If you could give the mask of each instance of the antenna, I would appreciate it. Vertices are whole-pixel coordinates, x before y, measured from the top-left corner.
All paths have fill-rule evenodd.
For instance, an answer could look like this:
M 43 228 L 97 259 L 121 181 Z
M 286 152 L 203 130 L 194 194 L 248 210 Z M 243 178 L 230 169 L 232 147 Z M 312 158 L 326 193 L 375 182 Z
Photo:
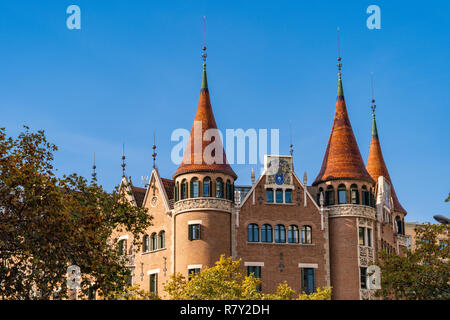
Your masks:
M 374 80 L 373 82 L 374 76 L 372 71 L 371 73 L 371 84 L 372 98 L 371 102 L 372 102 L 371 108 L 372 110 L 372 114 L 375 115 L 375 110 L 376 108 L 374 96 Z
M 154 131 L 153 138 L 153 145 L 152 147 L 153 151 L 152 155 L 153 159 L 153 167 L 155 170 L 156 166 L 156 158 L 157 154 L 155 150 L 156 150 L 155 136 L 155 132 Z
M 124 179 L 125 175 L 125 169 L 126 165 L 125 160 L 126 159 L 124 149 L 124 143 L 123 146 L 122 161 L 121 168 L 122 166 L 122 176 Z
M 93 180 L 96 180 L 96 176 L 97 176 L 95 169 L 96 171 L 95 158 L 95 153 L 94 151 L 93 160 L 93 168 L 92 166 L 93 172 L 92 174 Z
M 292 120 L 289 121 L 290 131 L 290 155 L 293 156 L 293 150 L 292 135 Z

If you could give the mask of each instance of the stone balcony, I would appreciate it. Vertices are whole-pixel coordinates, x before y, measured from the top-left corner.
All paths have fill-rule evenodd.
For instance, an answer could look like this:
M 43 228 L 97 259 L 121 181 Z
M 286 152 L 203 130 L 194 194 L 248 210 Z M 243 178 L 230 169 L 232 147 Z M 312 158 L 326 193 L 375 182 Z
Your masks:
M 368 206 L 363 205 L 347 204 L 343 204 L 339 205 L 334 205 L 326 207 L 328 211 L 328 218 L 351 216 L 349 217 L 359 217 L 371 219 L 376 219 L 376 212 L 375 208 Z
M 178 201 L 174 203 L 174 212 L 177 213 L 185 212 L 202 210 L 219 211 L 231 213 L 234 206 L 234 204 L 232 201 L 220 198 L 208 197 L 199 197 L 197 198 L 191 198 Z

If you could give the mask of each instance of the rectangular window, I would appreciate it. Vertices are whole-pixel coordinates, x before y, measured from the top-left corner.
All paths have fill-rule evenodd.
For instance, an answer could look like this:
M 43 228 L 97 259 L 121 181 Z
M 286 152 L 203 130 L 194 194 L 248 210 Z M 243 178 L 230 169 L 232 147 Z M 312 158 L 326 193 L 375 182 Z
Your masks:
M 254 278 L 261 279 L 261 267 L 259 266 L 248 266 L 247 269 L 247 276 L 253 275 Z M 261 283 L 257 288 L 258 291 L 261 292 Z
M 338 200 L 339 204 L 346 204 L 347 202 L 346 198 L 347 192 L 346 190 L 338 190 Z
M 188 226 L 188 236 L 189 240 L 199 240 L 200 238 L 200 224 L 191 224 L 189 225 Z
M 150 292 L 157 294 L 157 273 L 153 274 L 151 274 L 150 277 Z
M 292 190 L 286 190 L 285 193 L 285 203 L 292 203 Z
M 276 192 L 276 203 L 283 203 L 283 190 L 281 189 L 277 189 Z
M 359 228 L 359 245 L 364 245 L 362 246 L 366 245 L 365 240 L 364 228 L 360 227 Z
M 367 228 L 367 246 L 372 247 L 372 232 L 370 231 L 373 231 L 369 228 Z
M 266 189 L 266 200 L 268 203 L 272 203 L 274 202 L 273 195 L 273 189 Z
M 360 270 L 360 277 L 361 289 L 367 289 L 367 268 L 363 267 L 361 267 Z
M 192 279 L 193 275 L 200 273 L 200 268 L 195 268 L 191 269 L 188 269 L 188 280 L 190 281 Z
M 313 268 L 303 268 L 301 269 L 302 275 L 302 291 L 308 294 L 315 292 L 315 269 Z

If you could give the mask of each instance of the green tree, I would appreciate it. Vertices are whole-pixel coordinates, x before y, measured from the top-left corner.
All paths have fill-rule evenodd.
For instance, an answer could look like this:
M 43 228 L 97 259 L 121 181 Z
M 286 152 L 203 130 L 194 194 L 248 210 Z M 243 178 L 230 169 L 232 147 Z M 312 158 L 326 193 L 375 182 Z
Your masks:
M 8 137 L 4 128 L 0 128 L 0 296 L 4 299 L 49 299 L 56 294 L 62 298 L 67 297 L 66 270 L 68 266 L 74 264 L 79 266 L 83 275 L 82 294 L 88 295 L 89 290 L 100 290 L 105 295 L 124 288 L 131 273 L 126 267 L 127 259 L 119 255 L 116 244 L 111 238 L 114 230 L 122 230 L 132 233 L 136 240 L 151 223 L 151 217 L 145 209 L 132 206 L 125 198 L 125 194 L 116 188 L 112 193 L 107 192 L 93 180 L 89 182 L 84 178 L 75 174 L 58 178 L 53 167 L 54 153 L 58 148 L 47 140 L 43 131 L 31 132 L 26 126 L 24 131 L 16 138 Z
M 409 249 L 405 249 L 405 255 L 401 256 L 383 251 L 381 251 L 379 265 L 381 269 L 381 285 L 382 289 L 377 291 L 377 295 L 390 299 L 425 300 L 446 300 L 450 299 L 450 271 L 448 263 L 449 255 L 448 239 L 449 225 L 439 224 L 427 224 L 419 225 L 416 229 L 416 249 L 413 251 Z
M 179 273 L 172 276 L 170 280 L 166 282 L 164 288 L 171 299 L 178 300 L 287 300 L 298 299 L 305 300 L 309 299 L 314 300 L 331 299 L 331 288 L 318 289 L 318 292 L 310 295 L 302 294 L 298 295 L 286 282 L 280 284 L 275 294 L 264 294 L 258 291 L 258 287 L 262 281 L 252 276 L 245 276 L 242 271 L 241 265 L 241 260 L 234 260 L 230 257 L 225 257 L 225 255 L 221 255 L 220 260 L 216 262 L 215 266 L 202 270 L 202 272 L 192 275 L 191 280 L 187 280 Z

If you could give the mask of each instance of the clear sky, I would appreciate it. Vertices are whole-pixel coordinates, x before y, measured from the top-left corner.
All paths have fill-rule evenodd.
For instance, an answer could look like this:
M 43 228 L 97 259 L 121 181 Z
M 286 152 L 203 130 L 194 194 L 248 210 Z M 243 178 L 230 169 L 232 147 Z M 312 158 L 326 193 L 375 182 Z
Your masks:
M 443 202 L 450 191 L 450 89 L 450 36 L 449 1 L 156 1 L 95 0 L 47 1 L 0 0 L 0 124 L 11 135 L 17 135 L 25 123 L 34 130 L 45 129 L 49 139 L 59 146 L 55 162 L 60 174 L 76 172 L 90 178 L 93 151 L 96 155 L 99 182 L 109 191 L 120 182 L 122 142 L 126 144 L 127 174 L 132 176 L 135 185 L 142 185 L 140 176 L 149 176 L 152 166 L 153 131 L 157 136 L 158 167 L 162 176 L 170 179 L 177 166 L 170 161 L 172 131 L 177 128 L 191 129 L 197 105 L 201 80 L 203 34 L 202 17 L 207 15 L 208 79 L 214 112 L 219 128 L 280 128 L 281 154 L 289 153 L 289 121 L 292 119 L 295 169 L 300 178 L 306 170 L 310 184 L 320 169 L 333 120 L 337 85 L 337 59 L 336 27 L 340 25 L 344 91 L 352 125 L 364 160 L 368 157 L 371 129 L 370 97 L 370 73 L 374 72 L 378 130 L 385 159 L 399 199 L 408 212 L 407 221 L 431 221 L 434 214 L 450 215 L 450 205 Z M 366 7 L 376 3 L 381 9 L 381 30 L 368 30 Z M 81 30 L 67 30 L 67 6 L 75 4 L 81 8 Z M 233 165 L 239 177 L 237 184 L 250 184 L 250 165 Z

